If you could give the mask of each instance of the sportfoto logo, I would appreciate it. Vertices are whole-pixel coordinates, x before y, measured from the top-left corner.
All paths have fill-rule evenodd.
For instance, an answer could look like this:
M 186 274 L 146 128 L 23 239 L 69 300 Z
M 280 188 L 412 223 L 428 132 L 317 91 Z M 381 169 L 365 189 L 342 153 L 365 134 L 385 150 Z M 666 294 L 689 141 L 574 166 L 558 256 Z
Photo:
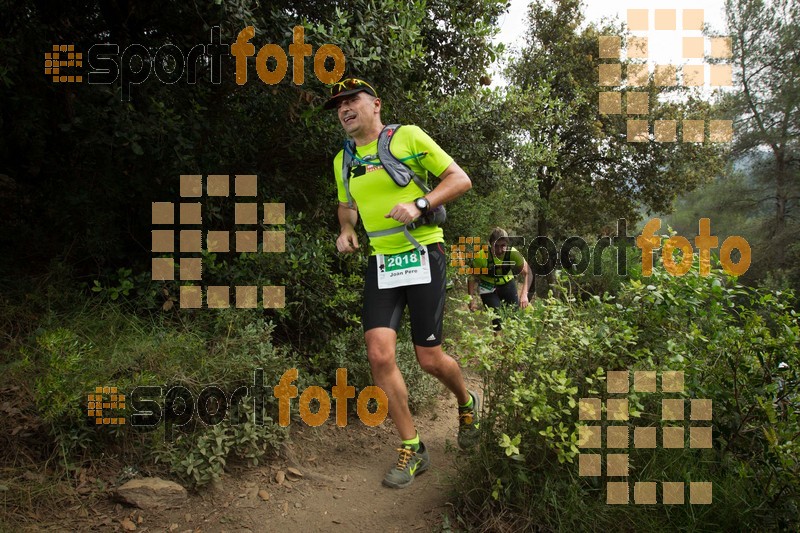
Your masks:
M 636 238 L 627 235 L 627 223 L 625 219 L 617 220 L 617 234 L 613 237 L 606 236 L 598 239 L 592 248 L 581 236 L 572 236 L 565 240 L 559 249 L 550 237 L 538 236 L 527 246 L 524 236 L 507 236 L 508 247 L 515 247 L 527 260 L 535 275 L 549 275 L 558 266 L 569 269 L 572 274 L 584 274 L 588 272 L 595 276 L 602 275 L 602 254 L 606 248 L 617 248 L 617 275 L 628 276 L 625 248 L 635 246 L 642 251 L 642 275 L 648 277 L 652 275 L 654 267 L 654 251 L 661 249 L 662 239 L 654 233 L 661 228 L 661 219 L 653 218 L 646 223 L 640 235 Z M 711 268 L 711 250 L 719 249 L 719 257 L 723 270 L 730 275 L 740 276 L 746 273 L 751 263 L 751 249 L 747 240 L 740 236 L 729 236 L 720 246 L 718 237 L 710 233 L 710 219 L 703 218 L 699 220 L 699 232 L 694 241 L 698 251 L 700 276 L 709 276 Z M 473 267 L 474 260 L 481 255 L 486 258 L 490 252 L 489 245 L 476 236 L 468 237 L 460 236 L 457 244 L 451 245 L 450 265 L 458 268 L 458 274 L 478 275 L 489 275 L 489 267 Z M 695 251 L 687 237 L 672 235 L 664 241 L 661 259 L 665 269 L 671 276 L 682 276 L 688 273 L 694 263 Z M 500 261 L 497 266 L 514 266 L 513 262 Z M 738 252 L 738 261 L 734 261 L 734 251 Z M 672 254 L 676 251 L 682 252 L 677 257 Z M 573 254 L 580 258 L 573 260 Z
M 253 405 L 254 412 L 252 422 L 263 426 L 265 403 L 270 387 L 264 387 L 264 372 L 261 368 L 254 370 L 253 387 L 241 386 L 228 395 L 221 388 L 212 385 L 203 388 L 196 397 L 186 386 L 178 385 L 169 387 L 153 386 L 137 386 L 127 397 L 128 411 L 132 411 L 129 417 L 122 416 L 118 411 L 126 412 L 126 395 L 119 393 L 116 387 L 95 387 L 95 393 L 88 395 L 87 416 L 96 425 L 125 425 L 127 420 L 136 431 L 153 431 L 163 422 L 166 441 L 172 441 L 175 428 L 182 428 L 191 422 L 195 416 L 206 426 L 215 426 L 227 418 L 234 424 L 244 422 L 239 413 L 239 406 L 244 402 Z M 329 393 L 320 386 L 309 386 L 299 394 L 299 414 L 302 421 L 310 426 L 317 427 L 323 424 L 331 417 L 331 395 L 335 402 L 335 419 L 338 427 L 347 427 L 348 400 L 356 399 L 357 414 L 362 423 L 371 427 L 380 425 L 388 414 L 388 398 L 382 389 L 374 385 L 365 387 L 356 396 L 356 388 L 347 382 L 347 370 L 339 367 L 336 374 L 336 381 Z M 289 426 L 292 399 L 298 398 L 298 389 L 293 383 L 300 377 L 296 367 L 285 371 L 276 386 L 272 388 L 272 396 L 278 400 L 278 424 L 283 427 Z M 371 402 L 376 407 L 370 411 Z
M 278 44 L 266 44 L 256 53 L 255 46 L 250 41 L 255 35 L 255 27 L 249 26 L 240 31 L 233 45 L 221 43 L 220 28 L 216 26 L 211 29 L 210 43 L 198 44 L 186 51 L 169 42 L 154 50 L 141 44 L 130 44 L 120 53 L 119 45 L 106 43 L 92 45 L 86 55 L 89 71 L 87 76 L 75 69 L 83 67 L 84 53 L 75 51 L 74 44 L 54 44 L 51 51 L 45 53 L 45 74 L 51 77 L 53 83 L 82 83 L 85 79 L 90 84 L 113 84 L 119 79 L 122 88 L 121 99 L 125 101 L 130 100 L 132 85 L 142 85 L 153 73 L 160 82 L 172 85 L 184 80 L 191 85 L 197 84 L 197 65 L 210 67 L 210 82 L 217 85 L 222 82 L 222 57 L 232 55 L 235 59 L 235 80 L 238 85 L 244 85 L 248 79 L 248 58 L 255 56 L 256 73 L 263 83 L 273 85 L 283 81 L 289 66 L 287 54 Z M 293 29 L 293 41 L 288 48 L 288 53 L 292 58 L 292 80 L 295 85 L 304 84 L 305 58 L 314 55 L 314 73 L 322 83 L 331 84 L 340 80 L 345 70 L 345 56 L 338 46 L 327 44 L 320 46 L 314 53 L 311 45 L 305 43 L 304 27 L 296 25 Z M 330 71 L 325 67 L 329 59 L 334 63 Z M 274 59 L 274 69 L 269 68 L 269 59 Z

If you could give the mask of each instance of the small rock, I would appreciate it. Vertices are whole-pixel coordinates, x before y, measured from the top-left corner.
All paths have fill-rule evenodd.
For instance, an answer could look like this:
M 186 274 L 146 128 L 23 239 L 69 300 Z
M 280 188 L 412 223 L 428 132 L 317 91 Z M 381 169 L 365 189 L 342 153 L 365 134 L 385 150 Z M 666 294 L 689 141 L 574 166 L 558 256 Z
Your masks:
M 41 474 L 37 472 L 29 471 L 24 472 L 22 477 L 26 480 L 30 481 L 39 482 L 45 482 L 45 477 Z
M 187 492 L 183 487 L 174 482 L 157 478 L 132 479 L 116 489 L 115 496 L 124 503 L 143 509 L 167 509 L 182 507 L 187 499 Z
M 185 521 L 187 522 L 191 522 L 192 518 L 192 515 L 190 513 L 186 513 L 184 517 Z
M 258 491 L 258 497 L 260 497 L 263 501 L 267 501 L 270 499 L 270 495 L 266 490 L 262 489 Z
M 341 524 L 342 522 L 340 520 L 334 519 L 331 521 L 336 524 Z
M 136 529 L 136 525 L 128 518 L 126 518 L 121 521 L 121 525 L 124 530 L 127 531 L 135 531 Z
M 143 518 L 140 514 L 137 518 L 137 524 L 142 524 L 143 522 Z
M 174 531 L 178 529 L 179 527 L 180 526 L 176 523 L 172 523 L 169 528 L 169 531 Z
M 300 509 L 302 506 L 300 502 L 295 502 L 295 508 Z

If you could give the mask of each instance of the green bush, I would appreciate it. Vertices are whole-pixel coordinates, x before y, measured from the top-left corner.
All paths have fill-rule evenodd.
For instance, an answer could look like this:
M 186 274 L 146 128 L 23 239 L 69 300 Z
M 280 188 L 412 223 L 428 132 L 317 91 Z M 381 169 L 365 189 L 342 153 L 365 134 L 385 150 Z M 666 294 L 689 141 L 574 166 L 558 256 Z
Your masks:
M 168 442 L 154 454 L 157 461 L 166 462 L 169 466 L 171 471 L 187 484 L 200 487 L 219 479 L 231 456 L 247 462 L 251 466 L 257 466 L 264 455 L 278 450 L 280 443 L 288 437 L 288 432 L 267 415 L 266 409 L 262 414 L 263 425 L 256 422 L 252 401 L 247 397 L 242 400 L 241 414 L 228 417 L 220 423 L 185 435 L 178 436 L 174 443 Z
M 797 362 L 800 333 L 792 294 L 745 289 L 715 269 L 708 277 L 699 276 L 696 267 L 684 277 L 672 277 L 657 268 L 652 277 L 623 283 L 616 296 L 536 300 L 527 312 L 506 316 L 502 336 L 497 337 L 474 325 L 475 316 L 462 312 L 462 333 L 452 345 L 483 372 L 487 409 L 480 450 L 462 473 L 463 519 L 477 529 L 522 528 L 595 530 L 608 527 L 665 531 L 688 527 L 704 530 L 765 529 L 797 529 L 798 523 L 797 495 L 800 488 L 796 415 L 773 406 L 779 392 L 775 374 L 780 361 Z M 580 398 L 599 397 L 606 400 L 605 377 L 608 370 L 684 371 L 684 399 L 712 399 L 713 421 L 687 424 L 712 426 L 712 449 L 630 449 L 630 481 L 712 481 L 713 505 L 614 506 L 605 504 L 605 477 L 578 477 L 579 430 L 578 405 Z M 637 392 L 632 388 L 629 394 L 629 434 L 632 443 L 634 426 L 659 427 L 678 423 L 661 422 L 661 398 L 676 398 L 675 394 Z
M 120 393 L 129 394 L 136 386 L 168 386 L 175 383 L 184 386 L 196 397 L 203 387 L 213 384 L 230 393 L 241 385 L 252 386 L 254 369 L 263 368 L 265 386 L 273 386 L 287 369 L 299 366 L 297 355 L 272 343 L 274 326 L 252 312 L 232 310 L 209 312 L 198 320 L 187 314 L 178 324 L 167 314 L 144 317 L 132 314 L 126 304 L 94 301 L 69 313 L 51 311 L 43 316 L 33 336 L 19 347 L 18 356 L 4 367 L 10 383 L 25 383 L 33 375 L 32 398 L 36 416 L 50 436 L 27 444 L 37 448 L 37 455 L 53 458 L 67 470 L 89 460 L 102 450 L 105 455 L 118 455 L 133 463 L 147 462 L 151 457 L 172 449 L 172 443 L 164 443 L 163 420 L 158 432 L 144 433 L 129 426 L 97 426 L 87 417 L 88 395 L 100 386 L 117 387 Z M 183 442 L 192 442 L 200 448 L 206 435 L 222 431 L 231 452 L 248 460 L 258 459 L 281 432 L 273 428 L 268 416 L 265 426 L 253 427 L 251 423 L 232 424 L 230 420 L 213 428 L 202 429 L 202 425 L 187 425 L 188 433 L 180 434 Z M 274 398 L 267 394 L 266 406 L 270 414 L 274 408 Z M 222 448 L 211 453 L 203 456 L 214 457 L 221 455 Z M 216 467 L 209 461 L 206 469 L 213 474 Z M 130 420 L 131 404 L 124 416 Z M 190 432 L 195 427 L 202 430 L 195 435 Z M 180 464 L 172 465 L 180 473 Z

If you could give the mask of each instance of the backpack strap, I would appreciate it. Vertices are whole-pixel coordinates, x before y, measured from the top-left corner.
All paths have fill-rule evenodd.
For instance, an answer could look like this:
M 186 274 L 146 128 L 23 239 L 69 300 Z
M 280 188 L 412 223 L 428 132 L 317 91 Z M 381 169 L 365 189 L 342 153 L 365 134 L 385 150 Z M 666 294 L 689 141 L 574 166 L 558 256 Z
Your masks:
M 368 232 L 367 235 L 371 238 L 375 237 L 379 237 L 391 235 L 398 233 L 404 233 L 406 237 L 413 246 L 417 249 L 424 249 L 424 246 L 419 243 L 411 234 L 407 225 L 403 225 L 396 227 L 378 231 L 372 232 Z
M 391 141 L 394 134 L 402 126 L 399 124 L 391 124 L 384 127 L 379 135 L 377 148 L 379 158 L 383 167 L 398 186 L 405 187 L 412 181 L 426 194 L 432 190 L 412 169 L 401 161 L 391 152 L 390 147 Z
M 489 256 L 488 265 L 491 265 L 492 269 L 492 276 L 494 277 L 495 285 L 497 285 L 499 281 L 505 280 L 506 283 L 514 278 L 506 279 L 511 272 L 512 274 L 510 257 L 511 253 L 510 249 L 506 250 L 500 264 L 496 264 L 494 261 L 494 257 L 491 246 L 489 246 Z
M 348 206 L 352 209 L 354 205 L 349 188 L 349 177 L 354 157 L 355 146 L 355 142 L 349 138 L 344 141 L 343 153 L 342 174 L 342 181 L 346 194 Z
M 394 134 L 401 126 L 400 124 L 391 124 L 384 127 L 379 135 L 377 147 L 379 160 L 384 169 L 398 186 L 405 187 L 412 181 L 426 194 L 433 189 L 407 165 L 393 154 L 390 149 L 391 140 Z M 351 169 L 356 158 L 355 153 L 355 141 L 347 138 L 344 142 L 342 164 L 342 181 L 346 194 L 348 205 L 351 209 L 355 206 L 349 188 L 349 179 Z M 366 233 L 370 238 L 390 235 L 402 232 L 415 248 L 423 250 L 423 246 L 411 235 L 410 230 L 415 228 L 418 224 L 412 223 L 410 224 L 374 232 Z M 432 215 L 431 223 L 439 224 L 443 223 L 446 217 L 444 206 L 439 206 Z M 423 153 L 412 157 L 417 157 Z

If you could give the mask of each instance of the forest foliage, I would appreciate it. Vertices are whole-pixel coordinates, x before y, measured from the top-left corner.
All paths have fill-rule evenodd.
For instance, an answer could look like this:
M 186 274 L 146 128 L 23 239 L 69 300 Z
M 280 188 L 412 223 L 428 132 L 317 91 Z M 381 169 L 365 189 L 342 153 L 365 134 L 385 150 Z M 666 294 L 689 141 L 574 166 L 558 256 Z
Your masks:
M 121 85 L 53 83 L 43 73 L 43 54 L 57 42 L 85 51 L 97 43 L 188 49 L 209 42 L 218 26 L 221 42 L 231 44 L 246 25 L 256 28 L 255 49 L 272 42 L 287 50 L 298 24 L 314 49 L 329 43 L 342 48 L 348 73 L 373 80 L 384 103 L 384 121 L 420 124 L 467 171 L 473 190 L 448 207 L 447 240 L 486 235 L 497 225 L 527 237 L 546 236 L 559 243 L 572 234 L 594 241 L 624 218 L 630 226 L 655 213 L 672 213 L 667 222 L 682 235 L 695 235 L 699 218 L 710 217 L 715 235 L 745 235 L 753 247 L 753 269 L 738 281 L 722 274 L 669 276 L 661 269 L 648 279 L 635 269 L 618 276 L 607 253 L 601 276 L 575 276 L 554 264 L 529 312 L 507 316 L 502 338 L 485 329 L 486 316 L 463 313 L 463 277 L 457 276 L 447 318 L 451 350 L 484 378 L 488 409 L 480 451 L 464 464 L 457 520 L 490 530 L 505 526 L 592 529 L 647 520 L 652 529 L 797 528 L 798 465 L 796 396 L 787 395 L 781 361 L 797 372 L 798 225 L 798 5 L 787 0 L 728 0 L 726 11 L 733 42 L 735 90 L 710 97 L 692 91 L 660 99 L 652 76 L 646 89 L 654 118 L 730 117 L 737 133 L 731 146 L 712 143 L 627 143 L 624 117 L 598 114 L 598 36 L 622 33 L 620 23 L 587 24 L 579 0 L 536 0 L 528 8 L 526 44 L 509 59 L 505 87 L 487 88 L 490 66 L 505 53 L 492 39 L 507 3 L 503 0 L 399 0 L 150 2 L 138 0 L 44 2 L 0 0 L 0 200 L 0 367 L 9 379 L 0 396 L 19 418 L 3 417 L 1 463 L 15 469 L 41 464 L 53 478 L 69 479 L 105 451 L 108 464 L 137 463 L 142 473 L 166 473 L 198 488 L 220 477 L 228 461 L 261 462 L 287 438 L 268 403 L 265 424 L 188 425 L 171 441 L 163 432 L 104 431 L 86 422 L 85 392 L 100 383 L 120 386 L 185 384 L 194 394 L 211 382 L 229 391 L 248 383 L 255 368 L 265 368 L 265 381 L 274 384 L 289 365 L 300 369 L 299 387 L 331 384 L 337 368 L 346 367 L 356 388 L 371 383 L 360 324 L 363 258 L 336 254 L 335 190 L 331 162 L 344 137 L 334 115 L 321 109 L 328 90 L 314 75 L 311 58 L 306 58 L 304 84 L 265 85 L 251 70 L 248 84 L 235 83 L 233 58 L 222 58 L 220 83 L 212 83 L 211 63 L 197 63 L 198 83 L 163 84 L 152 75 L 125 95 Z M 714 481 L 715 506 L 657 509 L 651 514 L 605 504 L 603 480 L 578 476 L 578 401 L 602 393 L 608 370 L 685 371 L 685 401 L 708 397 L 714 405 L 712 450 L 632 450 L 637 480 Z M 285 285 L 286 307 L 266 310 L 185 310 L 176 305 L 181 282 L 151 280 L 151 202 L 179 200 L 180 174 L 257 174 L 259 201 L 285 203 L 285 254 L 202 253 L 205 284 Z M 436 395 L 436 383 L 417 366 L 407 330 L 402 330 L 397 357 L 417 410 Z M 203 197 L 203 219 L 219 231 L 236 229 L 230 198 Z M 631 394 L 631 417 L 659 429 L 660 394 Z M 14 510 L 37 504 L 14 496 L 6 500 Z

